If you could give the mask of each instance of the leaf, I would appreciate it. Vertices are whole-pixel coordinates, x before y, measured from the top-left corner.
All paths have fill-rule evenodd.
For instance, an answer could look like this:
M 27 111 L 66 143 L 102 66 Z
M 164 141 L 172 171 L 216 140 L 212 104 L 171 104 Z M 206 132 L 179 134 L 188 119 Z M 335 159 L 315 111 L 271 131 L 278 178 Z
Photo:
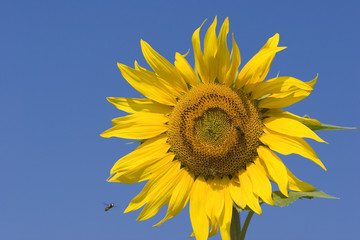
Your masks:
M 275 205 L 282 207 L 287 206 L 291 203 L 299 199 L 305 198 L 309 199 L 318 198 L 337 199 L 339 199 L 338 198 L 331 196 L 321 191 L 303 192 L 289 192 L 289 197 L 284 196 L 280 191 L 274 191 L 272 194 L 272 195 Z

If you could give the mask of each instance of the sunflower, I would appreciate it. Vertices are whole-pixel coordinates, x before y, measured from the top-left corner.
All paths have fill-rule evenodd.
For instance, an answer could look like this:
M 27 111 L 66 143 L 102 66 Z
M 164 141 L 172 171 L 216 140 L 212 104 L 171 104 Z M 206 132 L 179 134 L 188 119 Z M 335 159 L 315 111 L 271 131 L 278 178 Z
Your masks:
M 314 187 L 296 178 L 273 151 L 284 155 L 297 154 L 313 161 L 326 170 L 314 151 L 303 138 L 309 138 L 324 143 L 306 124 L 321 125 L 317 120 L 297 116 L 281 109 L 302 100 L 310 94 L 317 79 L 306 82 L 287 76 L 277 77 L 264 81 L 275 54 L 286 47 L 278 47 L 279 34 L 272 36 L 255 56 L 239 71 L 240 61 L 240 52 L 233 35 L 231 55 L 227 45 L 227 37 L 229 30 L 228 18 L 223 22 L 218 36 L 216 33 L 217 17 L 206 32 L 202 51 L 199 33 L 202 25 L 194 32 L 192 39 L 195 61 L 194 70 L 182 54 L 176 53 L 174 66 L 141 39 L 141 46 L 143 54 L 152 71 L 143 68 L 136 62 L 133 68 L 117 63 L 124 79 L 147 98 L 108 98 L 109 102 L 130 115 L 113 119 L 113 127 L 101 134 L 104 138 L 115 137 L 140 140 L 141 144 L 132 152 L 118 160 L 111 170 L 110 182 L 133 183 L 148 181 L 143 189 L 130 203 L 125 212 L 133 211 L 144 206 L 137 220 L 145 220 L 155 215 L 163 205 L 169 204 L 166 215 L 156 226 L 175 216 L 189 203 L 190 217 L 196 239 L 206 239 L 220 231 L 222 239 L 230 239 L 230 230 L 233 204 L 242 209 L 249 208 L 258 214 L 262 213 L 259 201 L 274 206 L 271 181 L 277 184 L 282 194 L 288 197 L 288 190 L 299 191 L 314 191 Z

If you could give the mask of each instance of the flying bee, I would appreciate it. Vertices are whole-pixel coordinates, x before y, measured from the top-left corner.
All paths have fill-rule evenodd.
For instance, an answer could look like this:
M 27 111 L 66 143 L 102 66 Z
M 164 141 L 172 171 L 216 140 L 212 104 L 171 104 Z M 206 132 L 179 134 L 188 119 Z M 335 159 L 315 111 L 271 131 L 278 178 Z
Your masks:
M 114 203 L 109 203 L 111 204 L 107 204 L 106 208 L 105 206 L 105 211 L 107 211 L 114 207 L 115 207 Z

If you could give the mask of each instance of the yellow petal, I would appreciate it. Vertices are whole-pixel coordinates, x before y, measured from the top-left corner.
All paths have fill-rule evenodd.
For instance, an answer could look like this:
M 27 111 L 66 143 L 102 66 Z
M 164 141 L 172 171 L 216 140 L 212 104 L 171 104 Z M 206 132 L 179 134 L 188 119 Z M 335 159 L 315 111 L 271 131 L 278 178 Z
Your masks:
M 259 108 L 281 108 L 286 107 L 295 103 L 303 99 L 309 95 L 313 89 L 312 85 L 313 86 L 317 79 L 317 77 L 309 82 L 303 82 L 297 79 L 290 77 L 279 77 L 265 82 L 261 84 L 257 87 L 258 91 L 253 97 L 254 99 L 259 96 L 267 93 L 272 94 L 261 100 L 258 104 Z
M 114 119 L 113 120 L 114 127 L 111 128 L 99 135 L 106 138 L 113 137 L 117 137 L 131 139 L 148 139 L 159 135 L 165 132 L 168 128 L 165 123 L 168 122 L 168 118 L 164 114 L 148 113 L 136 113 L 134 114 Z
M 274 182 L 278 184 L 280 191 L 286 196 L 288 196 L 287 185 L 288 187 L 288 178 L 285 165 L 282 162 L 279 157 L 268 148 L 263 146 L 259 146 L 257 150 L 259 157 L 259 165 L 256 161 L 256 165 L 260 166 L 260 165 L 263 166 L 266 171 L 268 175 Z
M 298 179 L 287 169 L 287 171 L 289 182 L 288 188 L 295 191 L 300 191 L 304 192 L 311 191 L 315 191 L 316 189 L 316 188 L 307 183 L 302 181 Z
M 180 53 L 176 53 L 175 58 L 175 66 L 178 70 L 182 76 L 191 86 L 195 86 L 198 85 L 198 80 L 193 69 L 192 68 L 185 58 L 185 55 L 181 55 Z
M 282 77 L 277 77 L 258 84 L 256 88 L 253 90 L 252 97 L 255 99 L 261 98 L 265 95 L 280 93 L 286 93 L 290 91 L 302 90 L 311 91 L 313 88 L 306 83 L 298 79 L 292 77 L 284 76 Z
M 153 74 L 148 73 L 144 71 L 133 69 L 125 65 L 118 63 L 118 66 L 123 76 L 129 83 L 131 85 L 138 91 L 146 97 L 153 100 L 166 105 L 176 105 L 177 101 L 176 100 L 176 94 L 170 89 L 161 81 Z
M 145 76 L 149 77 L 149 79 L 153 79 L 153 81 L 156 81 L 163 85 L 165 89 L 171 93 L 175 98 L 179 98 L 184 94 L 184 90 L 178 87 L 172 82 L 165 79 L 159 76 L 158 74 L 148 70 L 142 67 L 138 64 L 136 60 L 135 61 L 134 66 L 136 70 L 140 72 Z
M 245 92 L 251 92 L 257 85 L 257 84 L 262 82 L 265 78 L 270 68 L 271 63 L 276 53 L 286 48 L 284 47 L 277 47 L 275 48 L 269 48 L 262 50 L 249 61 L 242 69 L 239 74 L 237 78 L 236 85 L 236 89 L 240 89 L 241 87 L 245 86 Z
M 171 146 L 166 143 L 167 139 L 167 134 L 163 134 L 156 137 L 147 140 L 130 153 L 118 160 L 115 164 L 111 170 L 110 174 L 118 173 L 120 174 L 130 170 L 135 166 L 142 164 L 149 161 L 156 161 L 166 156 L 167 151 Z
M 266 178 L 266 173 L 260 169 L 258 167 L 256 164 L 250 164 L 247 168 L 247 172 L 250 179 L 253 184 L 253 187 L 254 191 L 262 200 L 270 205 L 274 205 L 274 203 L 272 197 L 272 191 L 271 184 L 267 177 Z
M 240 191 L 242 196 L 246 203 L 252 210 L 260 215 L 262 214 L 262 211 L 258 201 L 258 197 L 254 195 L 253 189 L 253 185 L 248 176 L 247 172 L 245 171 L 239 174 L 240 187 Z
M 209 226 L 210 226 L 209 220 L 206 214 L 206 210 L 204 204 L 207 199 L 207 184 L 203 177 L 199 176 L 194 183 L 191 191 L 190 204 L 190 217 L 196 240 L 206 240 L 208 235 Z
M 115 126 L 119 124 L 125 124 L 129 121 L 133 121 L 132 120 L 136 121 L 141 125 L 148 125 L 148 124 L 151 120 L 160 122 L 165 123 L 169 121 L 169 117 L 164 114 L 160 113 L 139 112 L 125 116 L 112 119 L 112 123 L 114 127 Z
M 206 208 L 207 215 L 212 227 L 211 228 L 209 235 L 210 236 L 214 235 L 218 230 L 219 226 L 221 231 L 222 239 L 230 239 L 230 226 L 232 214 L 232 206 L 233 202 L 230 195 L 228 188 L 230 182 L 229 178 L 225 177 L 221 179 L 220 178 L 216 178 L 212 180 L 207 181 L 208 184 L 206 189 L 207 193 L 207 197 L 203 207 Z
M 147 62 L 150 66 L 160 77 L 168 82 L 179 92 L 186 92 L 188 91 L 186 83 L 184 81 L 177 71 L 175 67 L 167 60 L 154 50 L 149 44 L 142 40 L 141 41 L 141 46 L 143 53 L 144 56 Z
M 220 30 L 218 41 L 218 46 L 219 46 L 217 55 L 218 63 L 218 78 L 219 82 L 223 84 L 224 83 L 226 79 L 226 75 L 230 67 L 231 63 L 230 58 L 230 54 L 227 45 L 227 35 L 229 31 L 229 22 L 228 18 L 226 18 Z
M 220 182 L 220 178 L 216 178 L 213 180 L 208 180 L 207 195 L 207 199 L 205 203 L 206 212 L 209 219 L 214 219 L 218 220 L 219 219 L 224 206 L 224 198 L 222 193 L 223 189 L 224 188 Z
M 238 206 L 243 209 L 245 209 L 246 205 L 246 203 L 241 194 L 241 192 L 240 185 L 238 181 L 231 181 L 229 186 L 229 190 L 231 197 L 237 206 Z
M 233 83 L 235 80 L 238 68 L 239 68 L 241 62 L 240 53 L 239 49 L 235 41 L 234 36 L 233 34 L 232 36 L 232 47 L 233 45 L 232 54 L 232 62 L 229 70 L 226 75 L 224 82 L 225 85 L 230 87 Z
M 223 190 L 224 206 L 222 213 L 220 217 L 220 228 L 221 236 L 223 240 L 230 240 L 230 231 L 232 215 L 233 202 L 230 194 L 228 186 L 229 186 L 229 183 L 226 182 L 222 184 L 226 185 L 225 186 Z M 224 181 L 228 180 L 225 178 L 223 178 Z
M 180 170 L 180 165 L 178 161 L 173 161 L 175 162 L 171 162 L 164 166 L 154 173 L 154 176 L 147 182 L 145 186 L 142 190 L 136 197 L 132 199 L 128 206 L 125 210 L 124 213 L 130 212 L 140 208 L 155 196 L 155 197 L 158 196 L 159 192 L 168 184 L 169 179 L 171 179 L 175 177 L 178 172 L 179 168 Z
M 107 100 L 111 103 L 117 108 L 121 110 L 129 113 L 144 112 L 157 113 L 161 113 L 166 114 L 171 112 L 172 108 L 169 106 L 158 103 L 150 99 L 127 98 L 118 97 L 108 97 Z
M 205 20 L 198 29 L 196 29 L 192 36 L 192 43 L 194 52 L 195 64 L 196 69 L 199 74 L 202 81 L 208 83 L 209 81 L 207 68 L 204 62 L 204 57 L 201 48 L 200 35 L 199 35 L 202 25 L 204 24 L 206 20 Z
M 174 159 L 175 155 L 171 153 L 165 153 L 163 158 L 159 158 L 158 152 L 150 157 L 147 157 L 151 154 L 148 152 L 144 159 L 137 161 L 135 161 L 139 159 L 135 159 L 131 163 L 126 165 L 126 168 L 131 168 L 124 172 L 125 167 L 119 170 L 119 172 L 115 172 L 115 175 L 112 175 L 110 179 L 107 180 L 110 182 L 118 182 L 127 184 L 141 182 L 147 180 L 159 169 L 170 162 Z
M 205 36 L 204 41 L 204 62 L 207 67 L 207 71 L 208 76 L 207 81 L 208 79 L 208 83 L 214 82 L 217 75 L 217 70 L 218 68 L 216 55 L 218 50 L 218 45 L 216 33 L 217 18 L 216 16 L 213 22 L 209 28 Z
M 304 123 L 317 126 L 321 126 L 321 124 L 318 120 L 314 119 L 307 118 L 305 117 L 301 117 L 291 113 L 278 108 L 273 108 L 275 109 L 270 109 L 263 114 L 264 117 L 273 117 L 284 118 L 288 118 L 293 119 L 302 123 Z
M 261 142 L 270 147 L 271 149 L 284 155 L 288 155 L 293 153 L 298 154 L 315 162 L 325 170 L 327 170 L 321 161 L 320 161 L 315 152 L 308 143 L 304 140 L 300 138 L 296 137 L 290 137 L 270 130 L 264 127 L 265 134 L 260 137 Z
M 156 214 L 161 208 L 162 207 L 168 203 L 169 203 L 170 198 L 174 188 L 177 186 L 179 178 L 180 163 L 178 162 L 174 164 L 173 165 L 172 171 L 165 175 L 164 176 L 160 181 L 163 183 L 161 188 L 159 188 L 157 192 L 153 194 L 148 196 L 146 205 L 143 209 L 139 215 L 137 219 L 138 221 L 142 221 L 150 218 Z
M 158 226 L 167 220 L 177 215 L 186 205 L 189 199 L 192 186 L 194 182 L 194 177 L 185 170 L 181 169 L 179 173 L 179 180 L 177 184 L 173 190 L 172 193 L 168 208 L 167 213 L 164 219 L 161 220 L 158 224 L 154 225 L 154 227 Z
M 277 47 L 279 42 L 279 35 L 277 32 L 273 37 L 269 38 L 265 45 L 263 46 L 261 50 L 265 50 L 266 48 Z
M 284 117 L 282 118 L 274 117 L 265 118 L 263 122 L 267 128 L 276 132 L 290 136 L 292 136 L 302 138 L 310 138 L 315 140 L 319 142 L 326 142 L 323 140 L 309 128 L 303 124 L 295 120 L 288 118 Z

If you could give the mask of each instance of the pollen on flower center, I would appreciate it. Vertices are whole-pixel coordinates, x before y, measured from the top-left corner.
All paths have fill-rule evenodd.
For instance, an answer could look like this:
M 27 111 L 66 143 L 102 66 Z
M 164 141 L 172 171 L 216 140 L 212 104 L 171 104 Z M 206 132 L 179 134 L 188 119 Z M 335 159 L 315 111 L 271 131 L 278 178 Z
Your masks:
M 207 178 L 217 176 L 235 175 L 257 156 L 256 150 L 260 143 L 259 138 L 262 133 L 263 125 L 258 111 L 255 105 L 242 91 L 235 92 L 230 88 L 216 84 L 201 84 L 191 90 L 180 99 L 171 114 L 169 124 L 168 137 L 168 141 L 171 146 L 171 150 L 176 154 L 177 158 L 188 171 L 196 175 L 201 175 Z

